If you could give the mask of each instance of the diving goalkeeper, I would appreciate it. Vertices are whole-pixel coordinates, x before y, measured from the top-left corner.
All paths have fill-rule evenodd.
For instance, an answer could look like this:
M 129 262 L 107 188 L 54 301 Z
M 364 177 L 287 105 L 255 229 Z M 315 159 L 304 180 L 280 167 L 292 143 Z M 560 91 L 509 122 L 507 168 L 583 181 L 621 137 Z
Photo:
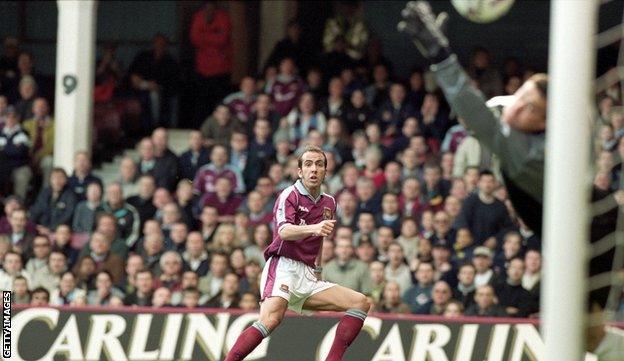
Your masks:
M 499 120 L 486 104 L 483 94 L 472 85 L 470 79 L 460 65 L 456 56 L 451 51 L 446 37 L 441 29 L 446 19 L 445 12 L 435 19 L 428 3 L 421 1 L 408 3 L 402 14 L 405 20 L 399 24 L 399 30 L 411 35 L 418 50 L 432 63 L 431 68 L 450 105 L 465 122 L 466 127 L 479 142 L 500 158 L 501 170 L 510 199 L 521 218 L 536 234 L 541 235 L 545 138 L 547 95 L 547 76 L 543 74 L 535 74 L 522 85 L 513 96 L 507 97 Z

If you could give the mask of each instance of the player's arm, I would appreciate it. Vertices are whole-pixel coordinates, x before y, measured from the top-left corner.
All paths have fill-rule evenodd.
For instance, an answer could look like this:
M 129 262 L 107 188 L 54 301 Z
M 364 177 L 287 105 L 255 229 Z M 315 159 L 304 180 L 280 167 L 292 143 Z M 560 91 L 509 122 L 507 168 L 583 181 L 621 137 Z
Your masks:
M 317 224 L 311 225 L 301 225 L 285 224 L 280 227 L 278 233 L 281 239 L 287 241 L 295 241 L 303 239 L 310 236 L 320 236 L 325 237 L 331 234 L 333 230 L 336 220 L 325 220 Z

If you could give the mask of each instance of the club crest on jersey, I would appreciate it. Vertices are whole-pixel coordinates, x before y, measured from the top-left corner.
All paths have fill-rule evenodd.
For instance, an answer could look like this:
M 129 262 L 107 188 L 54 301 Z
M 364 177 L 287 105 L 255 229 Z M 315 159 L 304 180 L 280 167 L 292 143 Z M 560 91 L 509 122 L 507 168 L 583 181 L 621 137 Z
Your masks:
M 333 217 L 332 210 L 329 208 L 328 207 L 324 207 L 323 212 L 323 216 L 324 220 L 329 220 L 333 219 Z
M 305 212 L 309 212 L 309 209 L 306 207 L 300 205 L 299 204 L 298 209 L 301 211 Z

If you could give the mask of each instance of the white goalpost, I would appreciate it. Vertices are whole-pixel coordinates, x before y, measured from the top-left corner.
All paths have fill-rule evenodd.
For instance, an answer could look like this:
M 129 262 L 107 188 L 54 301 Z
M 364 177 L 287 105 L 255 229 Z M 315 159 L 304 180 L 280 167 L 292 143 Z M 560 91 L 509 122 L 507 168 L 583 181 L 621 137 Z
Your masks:
M 570 361 L 583 359 L 585 341 L 584 337 L 587 257 L 588 244 L 590 152 L 591 132 L 590 113 L 592 109 L 595 60 L 595 35 L 599 2 L 595 0 L 581 0 L 577 1 L 555 0 L 551 2 L 549 60 L 548 116 L 545 173 L 544 216 L 544 267 L 542 289 L 542 326 L 546 359 L 550 361 Z

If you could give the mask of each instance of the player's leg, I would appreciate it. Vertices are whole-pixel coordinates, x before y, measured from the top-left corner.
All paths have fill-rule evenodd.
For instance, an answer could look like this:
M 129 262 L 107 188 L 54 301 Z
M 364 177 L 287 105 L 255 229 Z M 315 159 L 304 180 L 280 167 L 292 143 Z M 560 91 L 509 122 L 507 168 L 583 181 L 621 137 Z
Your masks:
M 334 340 L 326 361 L 337 361 L 341 360 L 346 350 L 359 333 L 370 308 L 370 304 L 364 295 L 348 288 L 338 285 L 334 286 L 314 294 L 308 298 L 304 304 L 304 309 L 331 311 L 347 311 L 341 319 L 337 327 Z
M 260 308 L 260 318 L 240 334 L 236 342 L 226 357 L 226 361 L 235 361 L 242 360 L 258 346 L 262 341 L 266 337 L 281 323 L 288 304 L 288 301 L 280 297 L 270 297 L 263 301 Z
M 266 264 L 261 277 L 261 287 L 263 300 L 260 307 L 260 318 L 249 327 L 241 333 L 236 342 L 226 357 L 226 361 L 242 360 L 258 346 L 264 338 L 268 336 L 281 322 L 288 305 L 290 294 L 282 289 L 282 285 L 287 288 L 292 285 L 292 277 L 288 267 L 291 262 L 286 259 L 281 259 L 278 257 L 272 257 Z

